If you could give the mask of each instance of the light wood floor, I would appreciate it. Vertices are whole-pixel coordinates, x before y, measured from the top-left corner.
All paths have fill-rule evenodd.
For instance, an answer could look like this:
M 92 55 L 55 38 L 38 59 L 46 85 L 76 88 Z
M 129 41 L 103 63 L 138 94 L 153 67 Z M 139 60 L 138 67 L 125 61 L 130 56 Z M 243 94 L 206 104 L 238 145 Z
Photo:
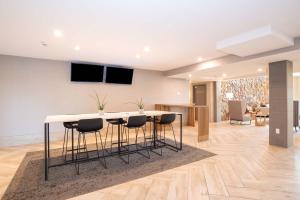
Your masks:
M 205 142 L 197 143 L 196 138 L 196 129 L 191 127 L 184 127 L 184 143 L 210 151 L 217 154 L 213 157 L 139 179 L 111 187 L 73 198 L 74 199 L 126 199 L 130 200 L 141 199 L 166 199 L 173 200 L 177 199 L 226 200 L 260 199 L 269 200 L 300 199 L 300 134 L 295 134 L 295 143 L 294 147 L 288 149 L 271 146 L 268 145 L 268 127 L 242 126 L 231 126 L 226 123 L 219 123 L 217 124 L 211 124 L 209 141 Z M 37 145 L 29 145 L 7 148 L 0 148 L 0 197 L 4 192 L 15 172 L 26 151 L 34 151 L 43 149 L 43 144 Z M 62 142 L 53 142 L 52 148 L 61 147 Z

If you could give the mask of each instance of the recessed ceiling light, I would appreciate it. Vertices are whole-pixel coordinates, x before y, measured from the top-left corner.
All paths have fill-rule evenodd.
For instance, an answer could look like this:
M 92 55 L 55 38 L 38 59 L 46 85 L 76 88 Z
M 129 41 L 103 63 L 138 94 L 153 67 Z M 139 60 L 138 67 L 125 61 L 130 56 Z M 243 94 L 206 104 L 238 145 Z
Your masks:
M 63 35 L 61 31 L 57 29 L 56 28 L 53 32 L 53 34 L 54 36 L 59 38 L 63 36 L 61 35 Z
M 192 74 L 187 75 L 189 76 L 190 79 L 192 76 Z
M 75 45 L 74 50 L 79 51 L 80 50 L 80 46 L 79 45 Z
M 136 57 L 138 59 L 140 59 L 141 55 L 140 57 L 140 54 L 136 54 L 135 58 Z
M 46 42 L 44 41 L 42 41 L 41 44 L 42 46 L 47 47 L 48 46 Z
M 227 77 L 227 74 L 223 73 L 222 76 L 222 77 L 226 78 L 224 77 Z
M 144 49 L 145 52 L 150 52 L 150 47 L 149 46 L 145 46 Z
M 300 76 L 300 72 L 295 72 L 294 71 L 293 76 Z
M 257 70 L 258 72 L 262 72 L 264 70 L 262 68 L 258 68 Z
M 197 60 L 197 62 L 199 62 L 203 61 L 203 58 L 202 57 L 198 57 Z

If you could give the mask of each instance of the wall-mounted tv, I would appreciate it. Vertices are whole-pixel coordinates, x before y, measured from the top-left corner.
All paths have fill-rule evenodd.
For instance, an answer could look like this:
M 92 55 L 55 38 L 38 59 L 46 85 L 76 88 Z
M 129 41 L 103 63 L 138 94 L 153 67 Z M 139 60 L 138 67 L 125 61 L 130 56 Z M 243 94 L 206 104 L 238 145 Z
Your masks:
M 102 82 L 103 80 L 103 78 L 104 66 L 100 65 L 96 65 L 79 63 L 71 63 L 71 81 L 78 82 Z
M 106 70 L 106 77 L 105 82 L 107 83 L 124 84 L 132 84 L 133 72 L 135 70 L 127 68 L 113 67 L 107 67 Z

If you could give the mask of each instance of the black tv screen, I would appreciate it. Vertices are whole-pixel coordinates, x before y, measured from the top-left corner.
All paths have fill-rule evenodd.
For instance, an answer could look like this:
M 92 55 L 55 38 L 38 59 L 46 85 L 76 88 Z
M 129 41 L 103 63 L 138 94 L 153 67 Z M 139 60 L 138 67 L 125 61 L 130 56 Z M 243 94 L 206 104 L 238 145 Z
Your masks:
M 71 81 L 78 82 L 102 82 L 103 80 L 103 76 L 104 66 L 99 65 L 95 65 L 78 63 L 72 63 L 71 66 Z
M 106 72 L 106 83 L 126 84 L 132 84 L 133 73 L 133 69 L 124 68 L 114 67 L 107 67 Z

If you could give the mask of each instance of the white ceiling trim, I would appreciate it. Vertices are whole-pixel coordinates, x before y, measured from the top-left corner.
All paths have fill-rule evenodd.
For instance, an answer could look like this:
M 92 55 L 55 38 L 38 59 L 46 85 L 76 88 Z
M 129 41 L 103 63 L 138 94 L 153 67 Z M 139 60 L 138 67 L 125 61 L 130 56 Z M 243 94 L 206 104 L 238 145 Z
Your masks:
M 221 41 L 217 42 L 216 49 L 228 54 L 231 54 L 243 57 L 253 55 L 264 52 L 291 46 L 295 45 L 294 44 L 294 40 L 293 38 L 283 34 L 276 30 L 274 30 L 270 25 L 263 27 L 228 38 Z

